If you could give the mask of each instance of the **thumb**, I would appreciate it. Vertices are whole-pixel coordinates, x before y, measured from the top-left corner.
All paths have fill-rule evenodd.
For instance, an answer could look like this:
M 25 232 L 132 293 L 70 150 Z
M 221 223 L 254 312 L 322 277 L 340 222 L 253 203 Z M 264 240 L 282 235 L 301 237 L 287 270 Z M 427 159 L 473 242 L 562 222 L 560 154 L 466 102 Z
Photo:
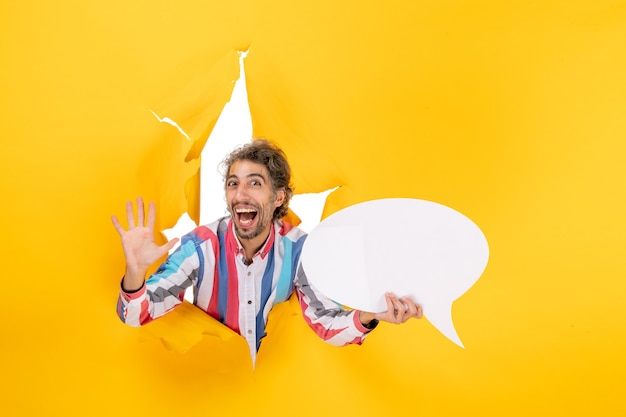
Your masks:
M 161 248 L 166 252 L 168 252 L 178 243 L 180 239 L 178 238 L 173 238 L 173 239 L 164 244 Z

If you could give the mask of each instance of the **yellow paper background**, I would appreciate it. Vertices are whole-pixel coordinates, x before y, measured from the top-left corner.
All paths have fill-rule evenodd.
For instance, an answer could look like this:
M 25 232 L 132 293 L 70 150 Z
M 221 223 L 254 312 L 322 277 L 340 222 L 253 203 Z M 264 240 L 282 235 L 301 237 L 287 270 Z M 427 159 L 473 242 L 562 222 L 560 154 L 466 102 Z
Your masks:
M 120 413 L 159 415 L 319 414 L 376 415 L 624 415 L 625 290 L 626 134 L 626 1 L 441 1 L 333 2 L 243 1 L 80 2 L 0 2 L 0 90 L 3 280 L 0 407 L 3 415 L 114 415 Z M 120 324 L 114 311 L 123 262 L 118 237 L 109 221 L 110 214 L 123 215 L 123 202 L 138 195 L 157 202 L 159 229 L 170 227 L 185 209 L 197 217 L 199 152 L 229 95 L 238 70 L 236 49 L 248 49 L 247 82 L 255 135 L 279 141 L 291 159 L 297 193 L 342 187 L 328 199 L 325 215 L 357 202 L 382 197 L 413 197 L 441 202 L 467 215 L 481 227 L 490 242 L 491 259 L 482 279 L 453 306 L 453 318 L 466 350 L 451 343 L 424 320 L 400 326 L 381 325 L 361 347 L 334 348 L 323 343 L 306 327 L 293 300 L 277 307 L 253 373 L 243 340 L 220 333 L 210 322 L 202 339 L 185 353 L 167 349 L 151 329 L 133 329 Z M 192 138 L 188 141 L 171 126 L 158 123 L 150 111 L 175 119 Z M 391 214 L 388 227 L 403 224 Z

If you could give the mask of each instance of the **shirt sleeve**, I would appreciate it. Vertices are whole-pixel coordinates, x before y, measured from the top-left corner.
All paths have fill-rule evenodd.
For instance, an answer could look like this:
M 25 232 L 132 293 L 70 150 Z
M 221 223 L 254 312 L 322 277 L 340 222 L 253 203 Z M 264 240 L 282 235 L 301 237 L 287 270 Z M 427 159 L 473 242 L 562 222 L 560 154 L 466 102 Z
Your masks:
M 121 321 L 131 326 L 142 326 L 165 314 L 183 301 L 185 290 L 191 286 L 197 284 L 199 269 L 199 257 L 196 245 L 193 240 L 189 239 L 178 247 L 159 268 L 144 284 L 139 290 L 132 292 L 125 292 L 121 284 L 117 307 L 117 313 Z
M 338 346 L 342 346 L 350 344 L 361 344 L 366 336 L 372 330 L 364 327 L 360 320 L 360 311 L 356 310 L 346 310 L 340 305 L 327 297 L 310 284 L 300 264 L 296 277 L 295 284 L 296 291 L 303 316 L 306 322 L 321 339 L 331 344 Z

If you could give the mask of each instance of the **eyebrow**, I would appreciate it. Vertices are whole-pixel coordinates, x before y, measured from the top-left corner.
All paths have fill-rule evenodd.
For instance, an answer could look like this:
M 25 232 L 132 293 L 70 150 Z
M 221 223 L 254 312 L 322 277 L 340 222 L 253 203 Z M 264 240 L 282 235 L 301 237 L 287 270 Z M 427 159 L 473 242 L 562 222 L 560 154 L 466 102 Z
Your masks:
M 258 177 L 262 179 L 263 181 L 267 182 L 266 178 L 260 173 L 250 173 L 245 176 L 247 178 L 251 178 Z M 227 180 L 235 178 L 235 179 L 239 179 L 239 177 L 238 176 L 234 174 L 230 174 L 227 178 Z

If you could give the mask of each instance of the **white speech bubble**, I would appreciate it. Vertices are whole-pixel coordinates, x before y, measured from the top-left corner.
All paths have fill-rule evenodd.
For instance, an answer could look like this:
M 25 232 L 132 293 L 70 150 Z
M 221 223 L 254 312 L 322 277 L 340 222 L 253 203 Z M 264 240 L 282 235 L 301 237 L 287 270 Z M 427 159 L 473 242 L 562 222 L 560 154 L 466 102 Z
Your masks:
M 451 314 L 452 303 L 469 289 L 479 278 L 487 265 L 489 254 L 488 243 L 482 231 L 466 216 L 444 205 L 424 200 L 401 198 L 392 198 L 370 201 L 351 206 L 333 214 L 324 220 L 311 231 L 303 247 L 302 264 L 309 280 L 317 289 L 335 301 L 352 308 L 373 312 L 383 312 L 387 310 L 384 294 L 388 292 L 410 297 L 422 306 L 425 317 L 443 334 L 459 346 L 463 345 L 455 329 Z

